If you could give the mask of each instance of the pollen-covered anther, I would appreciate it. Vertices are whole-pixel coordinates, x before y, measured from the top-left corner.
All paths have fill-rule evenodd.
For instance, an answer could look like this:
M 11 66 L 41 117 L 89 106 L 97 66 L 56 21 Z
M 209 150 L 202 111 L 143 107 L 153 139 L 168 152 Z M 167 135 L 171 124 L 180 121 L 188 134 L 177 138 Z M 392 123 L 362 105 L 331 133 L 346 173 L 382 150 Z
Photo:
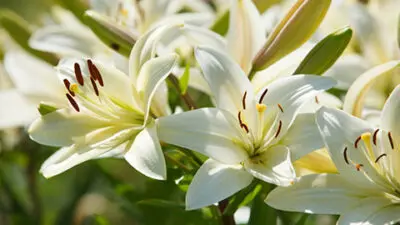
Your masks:
M 242 105 L 243 109 L 246 109 L 246 100 L 247 92 L 246 90 L 242 98 Z
M 262 113 L 266 110 L 267 106 L 264 104 L 258 104 L 260 103 L 256 104 L 256 108 L 258 112 Z
M 281 104 L 277 104 L 278 106 L 278 107 L 283 114 L 284 112 L 283 108 Z
M 72 90 L 71 92 L 70 86 L 71 86 L 70 82 L 66 79 L 64 79 L 63 82 L 70 95 L 75 96 L 75 94 Z
M 68 100 L 75 110 L 78 112 L 80 111 L 79 107 L 77 103 L 70 94 L 67 93 L 66 96 Z
M 275 137 L 276 139 L 279 135 L 281 131 L 282 126 L 282 122 L 280 119 L 277 131 L 275 135 Z
M 88 58 L 87 63 L 89 70 L 90 75 L 93 79 L 94 81 L 98 81 L 101 87 L 102 86 L 103 88 L 104 84 L 104 83 L 101 75 L 98 69 L 93 62 L 89 59 Z
M 83 86 L 84 84 L 84 80 L 80 66 L 78 63 L 75 63 L 74 66 L 74 70 L 76 79 L 79 84 Z
M 347 157 L 347 152 L 348 148 L 346 146 L 343 152 L 344 159 L 347 165 L 348 163 L 349 165 L 348 155 Z
M 394 149 L 394 144 L 393 139 L 391 133 L 392 132 L 388 132 L 388 138 L 392 149 Z
M 354 144 L 354 147 L 357 148 L 358 148 L 358 144 L 361 139 L 361 136 L 359 136 L 356 140 Z
M 357 171 L 361 171 L 360 170 L 363 166 L 363 164 L 356 164 L 355 166 Z
M 264 98 L 268 91 L 268 89 L 265 89 L 261 96 L 259 100 L 259 104 L 261 104 L 262 103 Z
M 248 127 L 243 121 L 241 111 L 238 112 L 238 117 L 239 123 L 241 128 L 245 130 L 247 134 L 249 131 Z
M 373 142 L 375 146 L 377 142 L 376 143 L 377 137 L 377 135 L 379 131 L 379 129 L 375 130 L 375 132 L 373 134 Z
M 375 163 L 379 163 L 377 162 L 383 157 L 388 155 L 384 153 L 380 155 L 375 161 Z

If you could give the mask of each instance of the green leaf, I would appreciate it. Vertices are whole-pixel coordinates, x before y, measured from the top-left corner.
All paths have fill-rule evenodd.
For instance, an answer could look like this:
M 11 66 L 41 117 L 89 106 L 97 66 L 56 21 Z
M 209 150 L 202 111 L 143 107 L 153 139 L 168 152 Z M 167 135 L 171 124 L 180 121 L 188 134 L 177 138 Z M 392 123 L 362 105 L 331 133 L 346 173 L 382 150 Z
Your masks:
M 262 187 L 261 185 L 257 185 L 259 181 L 255 179 L 254 180 L 254 181 L 247 187 L 236 194 L 231 198 L 230 199 L 228 205 L 225 209 L 223 213 L 225 215 L 233 215 L 237 210 L 239 208 L 242 206 L 246 205 L 254 199 L 260 191 L 261 191 Z
M 84 12 L 89 8 L 89 7 L 88 3 L 85 4 L 86 1 L 78 0 L 58 0 L 60 4 L 61 5 L 65 8 L 69 10 L 78 18 L 82 21 Z
M 229 18 L 230 14 L 229 10 L 227 10 L 217 18 L 214 23 L 210 28 L 210 30 L 214 31 L 214 32 L 219 34 L 223 36 L 226 34 L 229 28 Z
M 187 90 L 189 82 L 190 74 L 190 63 L 186 63 L 185 69 L 183 74 L 180 78 L 179 81 L 180 91 L 181 89 L 181 94 L 185 94 Z
M 263 47 L 257 54 L 253 60 L 253 71 L 258 71 L 266 68 L 299 47 L 307 41 L 318 27 L 324 18 L 332 0 L 298 0 L 278 25 L 269 37 Z
M 125 56 L 129 57 L 131 51 L 136 41 L 136 39 L 133 34 L 129 33 L 126 29 L 112 22 L 112 19 L 99 14 L 93 11 L 89 10 L 84 13 L 83 19 L 84 23 L 93 31 L 102 42 L 111 48 L 115 51 Z
M 0 11 L 0 24 L 7 32 L 16 43 L 22 48 L 35 56 L 44 60 L 53 65 L 56 65 L 58 62 L 58 58 L 52 54 L 36 50 L 30 47 L 28 43 L 32 32 L 31 28 L 28 22 L 24 20 L 24 19 L 14 12 L 10 10 L 4 9 Z
M 160 207 L 170 208 L 172 207 L 185 208 L 185 206 L 184 204 L 171 201 L 159 199 L 145 199 L 147 200 L 142 200 L 137 202 L 137 204 L 142 205 L 146 205 Z
M 296 225 L 305 225 L 307 220 L 309 216 L 309 214 L 303 214 L 297 222 Z
M 273 185 L 266 183 L 261 183 L 262 187 L 262 191 L 258 194 L 252 203 L 251 207 L 251 211 L 249 220 L 248 225 L 277 225 L 277 215 L 278 217 L 277 211 L 266 204 L 265 204 L 264 200 L 269 192 L 274 188 L 274 185 Z
M 318 43 L 307 55 L 293 74 L 312 74 L 321 75 L 328 69 L 333 65 L 343 52 L 347 46 L 351 39 L 353 31 L 349 27 L 345 27 L 335 32 L 330 34 Z
M 40 103 L 38 107 L 38 109 L 39 113 L 43 116 L 47 114 L 51 113 L 57 110 L 59 108 L 57 108 L 53 106 L 42 103 Z

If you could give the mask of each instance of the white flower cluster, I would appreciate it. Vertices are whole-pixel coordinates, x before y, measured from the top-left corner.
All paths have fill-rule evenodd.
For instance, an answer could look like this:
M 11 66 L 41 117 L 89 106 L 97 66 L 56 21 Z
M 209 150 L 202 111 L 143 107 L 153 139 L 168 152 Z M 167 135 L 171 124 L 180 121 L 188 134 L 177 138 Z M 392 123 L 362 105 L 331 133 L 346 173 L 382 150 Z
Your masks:
M 43 163 L 40 172 L 46 177 L 52 177 L 88 160 L 105 157 L 122 157 L 136 170 L 153 179 L 166 180 L 167 174 L 163 145 L 172 145 L 179 149 L 189 149 L 208 157 L 194 175 L 186 195 L 186 210 L 192 210 L 208 206 L 228 198 L 257 180 L 279 186 L 267 194 L 266 203 L 275 209 L 321 214 L 340 214 L 339 224 L 392 224 L 400 220 L 400 66 L 399 47 L 396 41 L 396 27 L 389 31 L 388 23 L 379 12 L 389 5 L 399 8 L 399 2 L 395 0 L 382 3 L 362 1 L 342 1 L 331 4 L 331 0 L 298 0 L 294 3 L 282 2 L 278 11 L 274 6 L 261 14 L 252 0 L 232 0 L 230 6 L 222 3 L 216 7 L 222 16 L 215 16 L 215 10 L 205 1 L 154 0 L 130 1 L 106 1 L 92 0 L 92 8 L 85 15 L 90 22 L 85 25 L 67 11 L 57 8 L 55 12 L 61 22 L 40 28 L 34 32 L 29 41 L 31 48 L 51 53 L 60 59 L 55 67 L 20 50 L 13 50 L 6 53 L 4 61 L 5 67 L 15 85 L 15 89 L 0 92 L 0 124 L 1 128 L 28 125 L 31 139 L 41 144 L 61 147 L 58 151 Z M 211 97 L 212 105 L 200 108 L 188 90 Z M 173 111 L 168 97 L 172 92 L 181 96 L 182 105 Z M 333 32 L 338 23 L 349 26 L 320 39 L 324 31 Z M 350 43 L 353 28 L 356 35 Z M 123 48 L 128 48 L 130 54 L 124 54 Z M 98 30 L 93 23 L 103 27 Z

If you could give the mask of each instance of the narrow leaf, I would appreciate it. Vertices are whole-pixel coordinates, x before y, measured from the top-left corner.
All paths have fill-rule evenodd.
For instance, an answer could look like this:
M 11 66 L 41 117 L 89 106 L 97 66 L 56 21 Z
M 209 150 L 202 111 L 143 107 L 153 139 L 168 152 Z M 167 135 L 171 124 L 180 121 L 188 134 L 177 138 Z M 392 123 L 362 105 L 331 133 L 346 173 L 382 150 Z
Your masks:
M 179 81 L 180 91 L 181 89 L 181 94 L 186 94 L 187 89 L 188 87 L 190 75 L 190 64 L 188 63 L 186 63 L 185 69 L 183 74 L 180 78 Z
M 112 19 L 108 18 L 93 11 L 85 11 L 83 18 L 84 23 L 94 32 L 101 41 L 115 51 L 125 56 L 129 57 L 131 51 L 136 41 L 136 39 L 133 34 L 128 32 L 127 30 L 116 24 L 112 22 Z
M 229 10 L 226 10 L 225 12 L 218 17 L 217 18 L 214 23 L 210 28 L 210 30 L 214 31 L 214 32 L 219 34 L 223 36 L 224 35 L 227 33 L 229 26 L 229 20 L 230 14 Z
M 257 185 L 259 181 L 256 178 L 250 185 L 233 196 L 230 200 L 227 207 L 225 209 L 223 213 L 225 215 L 232 215 L 236 212 L 238 208 L 247 204 L 253 200 L 261 190 L 262 189 L 261 185 Z
M 47 114 L 51 113 L 57 110 L 59 108 L 57 108 L 53 106 L 42 103 L 40 103 L 38 107 L 38 109 L 39 113 L 43 116 Z
M 347 46 L 351 39 L 352 35 L 352 31 L 349 27 L 345 27 L 329 35 L 319 42 L 307 55 L 293 74 L 310 74 L 321 75 L 328 69 L 333 65 L 343 52 Z

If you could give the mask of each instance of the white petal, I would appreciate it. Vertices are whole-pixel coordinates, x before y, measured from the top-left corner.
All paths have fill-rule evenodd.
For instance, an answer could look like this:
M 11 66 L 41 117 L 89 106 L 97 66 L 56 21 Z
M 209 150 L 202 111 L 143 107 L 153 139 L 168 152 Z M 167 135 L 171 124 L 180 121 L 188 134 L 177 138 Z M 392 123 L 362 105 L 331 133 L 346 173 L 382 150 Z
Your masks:
M 321 136 L 315 121 L 315 115 L 311 113 L 305 114 L 299 114 L 286 134 L 278 143 L 285 146 L 290 150 L 291 156 L 292 161 L 295 161 L 303 156 L 304 156 L 312 151 L 325 147 Z
M 261 29 L 260 24 L 262 23 L 260 15 L 254 3 L 250 0 L 244 0 L 236 1 L 236 0 L 232 2 L 230 12 L 229 31 L 228 29 L 227 37 L 228 49 L 235 60 L 240 66 L 246 74 L 250 71 L 252 64 L 251 64 L 254 56 L 260 49 L 264 43 L 266 38 L 265 35 L 265 31 Z
M 108 151 L 108 149 L 91 149 L 87 147 L 80 148 L 74 144 L 70 146 L 61 148 L 55 153 L 46 160 L 41 167 L 40 170 L 44 177 L 49 178 L 59 174 L 83 162 L 96 158 L 104 153 Z
M 276 146 L 269 149 L 258 157 L 250 159 L 249 161 L 245 162 L 245 166 L 246 170 L 250 172 L 254 176 L 266 182 L 275 184 L 281 186 L 287 186 L 291 184 L 296 178 L 295 170 L 292 164 L 289 151 L 286 147 L 282 146 Z
M 398 85 L 393 91 L 390 96 L 387 100 L 381 114 L 381 128 L 387 131 L 392 132 L 392 134 L 395 138 L 394 137 L 395 141 L 396 139 L 400 141 L 400 89 L 400 85 Z
M 383 220 L 379 223 L 370 223 L 369 221 L 371 217 L 374 214 L 381 209 L 387 206 L 392 204 L 392 203 L 388 198 L 382 197 L 371 197 L 363 199 L 362 199 L 358 205 L 340 217 L 337 223 L 339 225 L 349 225 L 347 224 L 356 225 L 381 224 L 384 224 Z M 389 222 L 391 220 L 389 219 L 385 221 Z M 396 217 L 400 219 L 400 216 Z
M 208 47 L 200 47 L 195 50 L 195 56 L 203 71 L 204 76 L 210 87 L 217 104 L 218 108 L 226 110 L 234 114 L 243 109 L 242 102 L 243 97 L 246 91 L 247 92 L 246 103 L 247 107 L 255 110 L 254 95 L 253 88 L 247 77 L 237 63 L 232 60 L 228 55 Z
M 400 66 L 400 61 L 391 61 L 384 64 L 375 67 L 367 71 L 356 79 L 356 80 L 349 89 L 347 93 L 345 98 L 343 107 L 344 111 L 348 112 L 355 116 L 360 117 L 363 109 L 366 94 L 371 88 L 376 81 L 386 76 Z
M 266 199 L 267 204 L 274 208 L 287 211 L 294 211 L 319 214 L 341 214 L 347 212 L 359 203 L 360 198 L 367 197 L 370 193 L 364 193 L 345 180 L 340 175 L 332 174 L 311 174 L 313 175 L 302 176 L 294 185 L 287 187 L 279 187 L 270 192 Z
M 186 209 L 189 210 L 201 208 L 212 204 L 222 200 L 232 195 L 250 184 L 253 179 L 253 177 L 243 169 L 240 165 L 236 166 L 231 166 L 223 164 L 209 158 L 199 169 L 193 179 L 189 187 L 186 197 Z
M 348 54 L 350 55 L 345 55 L 339 58 L 337 61 L 329 70 L 324 73 L 324 76 L 328 76 L 333 78 L 338 81 L 336 88 L 347 90 L 359 76 L 365 72 L 369 67 L 368 63 L 365 59 L 358 55 L 354 54 Z
M 255 88 L 256 92 L 260 91 L 264 87 L 277 79 L 282 77 L 291 76 L 295 71 L 305 57 L 314 45 L 307 43 L 301 47 L 273 64 L 265 69 L 261 71 L 257 72 L 251 81 Z
M 289 77 L 281 78 L 270 84 L 263 90 L 259 92 L 257 99 L 259 99 L 264 92 L 265 89 L 269 89 L 268 90 L 263 99 L 263 103 L 267 105 L 271 105 L 275 106 L 279 104 L 283 107 L 283 112 L 281 115 L 282 124 L 281 134 L 284 134 L 291 125 L 297 114 L 302 105 L 311 99 L 313 99 L 318 93 L 330 88 L 335 85 L 334 79 L 317 76 L 305 75 L 296 75 Z
M 75 56 L 79 57 L 83 55 L 86 56 L 91 56 L 97 47 L 102 47 L 100 41 L 94 38 L 86 33 L 80 33 L 63 26 L 48 26 L 40 29 L 34 32 L 29 41 L 31 47 L 39 50 L 49 52 L 66 56 Z
M 391 224 L 395 224 L 395 223 L 400 221 L 400 214 L 399 216 L 400 205 L 396 204 L 397 205 L 393 205 L 383 208 L 377 212 L 369 218 L 367 224 L 364 225 L 373 224 L 383 224 L 387 225 Z
M 247 152 L 240 146 L 242 137 L 239 125 L 233 127 L 232 124 L 237 123 L 236 119 L 226 112 L 213 108 L 203 108 L 200 109 L 164 117 L 158 119 L 158 133 L 160 140 L 199 152 L 219 161 L 229 164 L 241 162 L 247 158 Z
M 0 129 L 8 128 L 27 125 L 33 121 L 33 120 L 39 116 L 36 106 L 31 102 L 26 99 L 23 95 L 15 90 L 9 90 L 5 91 L 0 91 L 0 103 L 1 107 L 0 112 Z
M 177 55 L 173 55 L 165 56 L 155 58 L 145 63 L 141 69 L 139 75 L 137 79 L 137 85 L 136 87 L 143 100 L 143 110 L 145 113 L 145 124 L 150 108 L 152 99 L 158 87 L 165 79 L 170 73 L 177 62 Z M 158 107 L 163 107 L 162 105 Z
M 19 91 L 25 94 L 37 97 L 37 100 L 52 102 L 58 104 L 65 104 L 65 88 L 59 80 L 56 74 L 56 70 L 52 66 L 29 55 L 20 51 L 11 51 L 6 53 L 4 60 L 4 64 L 5 68 L 16 87 Z
M 356 139 L 362 134 L 366 132 L 374 133 L 374 130 L 369 125 L 369 124 L 362 120 L 352 116 L 340 110 L 323 107 L 316 113 L 316 121 L 324 141 L 327 147 L 331 157 L 339 172 L 344 178 L 358 186 L 368 189 L 369 188 L 373 189 L 377 188 L 364 174 L 364 172 L 357 171 L 352 163 L 347 164 L 345 156 L 344 149 L 347 148 L 347 159 L 351 159 L 357 163 L 363 164 L 363 171 L 369 176 L 373 178 L 374 182 L 378 182 L 381 178 L 376 172 L 375 168 L 372 168 L 364 153 L 360 149 L 356 149 L 354 146 Z
M 64 146 L 73 144 L 75 139 L 102 127 L 107 126 L 106 122 L 99 120 L 92 116 L 87 114 L 81 113 L 76 113 L 71 110 L 67 109 L 61 109 L 43 116 L 35 120 L 31 125 L 29 129 L 29 133 L 31 138 L 35 141 L 42 144 L 54 146 Z
M 312 152 L 294 162 L 293 164 L 295 168 L 297 176 L 302 176 L 310 174 L 319 173 L 333 173 L 331 174 L 338 173 L 338 172 L 335 165 L 331 159 L 328 152 L 326 148 L 322 149 L 320 149 Z
M 167 176 L 166 165 L 162 149 L 161 148 L 154 125 L 153 125 L 142 130 L 136 137 L 131 147 L 126 153 L 124 157 L 130 165 L 143 174 L 151 178 L 159 180 L 165 180 Z

